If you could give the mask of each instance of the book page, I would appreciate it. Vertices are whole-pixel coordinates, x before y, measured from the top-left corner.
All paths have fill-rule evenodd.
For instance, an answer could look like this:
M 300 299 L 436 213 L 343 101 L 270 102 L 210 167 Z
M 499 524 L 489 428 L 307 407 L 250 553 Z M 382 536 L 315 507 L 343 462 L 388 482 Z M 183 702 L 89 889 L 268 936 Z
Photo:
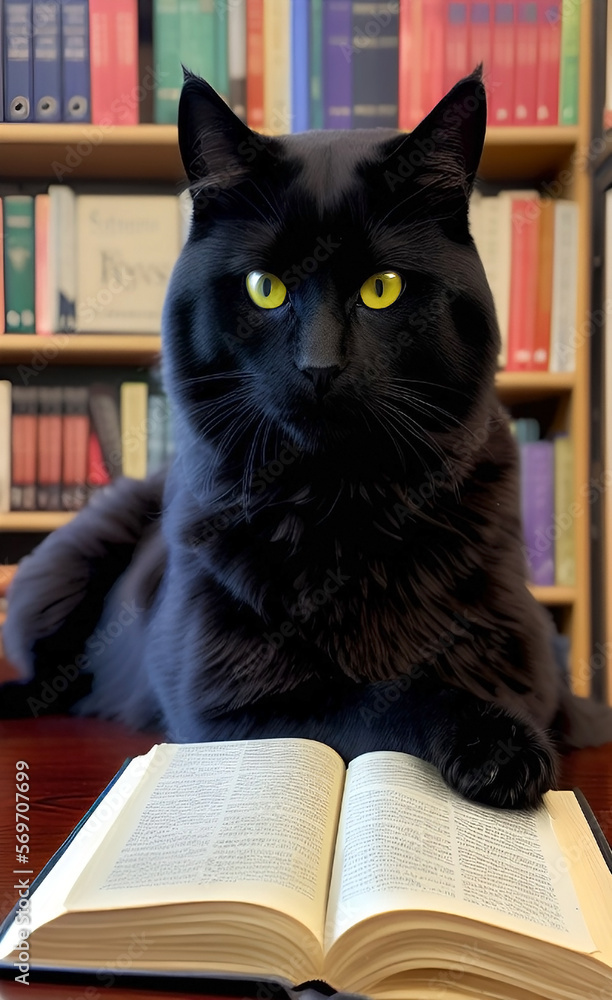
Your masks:
M 389 910 L 426 909 L 468 917 L 580 951 L 591 952 L 596 950 L 580 912 L 577 897 L 566 868 L 559 864 L 562 855 L 545 806 L 536 811 L 507 811 L 472 803 L 450 790 L 434 767 L 407 754 L 380 752 L 360 756 L 349 765 L 332 879 L 326 934 L 326 949 L 353 923 Z
M 345 771 L 344 763 L 333 750 L 315 741 L 282 739 L 177 745 L 165 769 L 134 807 L 129 826 L 124 825 L 105 843 L 105 850 L 79 881 L 67 901 L 70 909 L 101 909 L 193 901 L 218 900 L 254 903 L 279 909 L 300 920 L 322 940 L 325 906 Z

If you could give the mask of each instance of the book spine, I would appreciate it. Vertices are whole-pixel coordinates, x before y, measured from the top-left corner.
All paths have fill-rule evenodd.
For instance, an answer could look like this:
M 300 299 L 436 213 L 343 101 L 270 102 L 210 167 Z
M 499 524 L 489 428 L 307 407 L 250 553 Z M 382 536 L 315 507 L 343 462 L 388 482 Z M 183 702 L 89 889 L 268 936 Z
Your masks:
M 560 586 L 574 587 L 576 582 L 575 568 L 575 519 L 572 513 L 574 498 L 574 486 L 573 443 L 569 435 L 558 435 L 554 440 L 555 513 L 555 583 Z
M 37 423 L 38 390 L 34 387 L 12 386 L 11 474 L 11 510 L 36 510 Z
M 179 48 L 181 61 L 186 68 L 196 73 L 215 86 L 216 78 L 216 61 L 215 54 L 216 32 L 214 0 L 179 0 Z
M 560 200 L 556 200 L 555 206 L 553 275 L 550 346 L 550 371 L 573 371 L 575 367 L 576 327 L 578 247 L 578 207 L 576 203 Z
M 516 16 L 516 66 L 514 100 L 514 123 L 521 125 L 537 125 L 537 113 L 538 33 L 537 3 L 518 0 Z
M 574 0 L 562 0 L 561 35 L 559 102 L 559 111 L 558 124 L 563 125 L 575 125 L 578 121 L 579 80 L 580 18 L 582 6 Z
M 534 370 L 547 371 L 549 366 L 552 293 L 554 258 L 554 234 L 555 204 L 552 199 L 541 199 L 540 204 L 540 228 L 538 258 L 538 278 L 537 299 L 532 366 Z
M 139 121 L 138 76 L 139 43 L 138 36 L 138 7 L 137 0 L 115 0 L 112 6 L 113 27 L 112 32 L 114 56 L 112 68 L 114 79 L 112 91 L 114 98 L 111 105 L 112 120 L 114 124 L 127 125 L 137 125 Z
M 56 2 L 41 2 L 34 0 L 33 9 L 33 79 L 34 113 L 35 120 L 39 122 L 58 122 L 61 117 L 61 34 L 60 9 Z
M 215 0 L 215 58 L 216 62 L 215 69 L 215 88 L 225 101 L 229 102 L 229 76 L 228 53 L 228 11 L 227 0 Z
M 521 503 L 525 549 L 530 579 L 533 584 L 545 586 L 553 585 L 555 581 L 554 554 L 554 460 L 553 442 L 548 441 L 539 441 L 520 445 L 521 489 Z
M 445 14 L 444 65 L 444 91 L 448 91 L 462 78 L 469 72 L 468 65 L 469 45 L 468 22 L 468 5 L 464 2 L 457 3 L 452 0 L 447 0 Z
M 247 0 L 247 79 L 246 83 L 247 97 L 247 123 L 250 128 L 262 130 L 264 122 L 264 13 L 263 0 Z
M 77 286 L 76 231 L 76 199 L 73 190 L 63 185 L 51 185 L 48 190 L 50 198 L 49 217 L 49 283 L 50 287 L 52 328 L 53 332 L 73 332 L 76 326 L 76 290 Z
M 0 337 L 6 332 L 5 290 L 5 255 L 4 234 L 4 208 L 2 198 L 0 198 L 0 239 L 2 248 L 0 252 Z
M 103 384 L 94 384 L 90 386 L 89 404 L 92 427 L 98 440 L 103 460 L 104 466 L 111 478 L 121 475 L 122 469 L 121 434 L 120 414 L 115 392 L 111 387 Z
M 11 507 L 11 424 L 12 402 L 12 384 L 7 380 L 0 380 L 0 514 L 8 513 Z
M 86 122 L 91 120 L 89 41 L 89 20 L 87 0 L 61 0 L 62 61 L 63 117 L 66 122 Z
M 32 0 L 24 2 L 13 0 L 4 0 L 4 48 L 3 52 L 4 74 L 4 117 L 7 122 L 30 122 L 34 120 L 33 97 L 32 19 Z
M 92 120 L 93 124 L 113 124 L 111 105 L 114 96 L 113 57 L 114 45 L 111 0 L 89 0 L 90 38 L 91 104 Z
M 241 120 L 246 121 L 246 51 L 247 47 L 246 30 L 246 0 L 236 0 L 228 7 L 228 64 L 229 86 L 229 104 Z
M 112 481 L 106 465 L 98 436 L 94 430 L 90 429 L 88 440 L 87 461 L 87 491 L 90 493 L 97 489 L 109 484 Z
M 290 86 L 290 0 L 264 0 L 264 129 L 270 136 L 290 132 L 292 117 Z
M 399 20 L 398 11 L 385 4 L 374 5 L 354 0 L 352 7 L 352 127 L 372 128 L 379 127 L 397 128 L 398 116 L 398 48 Z
M 539 231 L 540 208 L 537 199 L 512 199 L 511 290 L 508 341 L 508 355 L 507 368 L 511 371 L 528 370 L 532 368 L 537 303 Z
M 483 68 L 483 78 L 488 98 L 490 99 L 490 87 L 492 64 L 492 28 L 491 3 L 477 0 L 471 0 L 469 7 L 469 57 L 468 64 L 471 70 L 482 62 Z
M 292 132 L 302 132 L 308 130 L 309 124 L 309 103 L 310 65 L 308 41 L 309 37 L 309 17 L 310 13 L 308 0 L 294 0 L 291 7 L 291 86 Z
M 551 0 L 539 0 L 538 7 L 538 58 L 536 96 L 537 123 L 556 125 L 558 120 L 561 34 L 560 4 Z
M 328 129 L 347 129 L 351 127 L 352 91 L 352 30 L 351 17 L 352 13 L 351 0 L 324 0 L 323 11 L 324 81 L 324 127 Z
M 64 388 L 64 410 L 62 422 L 62 480 L 61 507 L 65 510 L 79 510 L 85 505 L 88 495 L 87 479 L 90 424 L 88 410 L 88 391 L 86 387 L 70 387 Z
M 35 196 L 34 209 L 35 259 L 34 267 L 35 279 L 35 321 L 36 333 L 43 336 L 50 335 L 52 331 L 51 298 L 49 262 L 49 248 L 50 233 L 49 228 L 50 196 L 46 194 L 40 194 Z
M 157 393 L 152 393 L 148 396 L 147 413 L 147 475 L 149 475 L 162 467 L 165 461 L 166 455 L 167 417 L 167 400 L 164 395 Z
M 40 510 L 54 511 L 61 509 L 62 445 L 62 419 L 63 391 L 61 387 L 40 387 L 38 391 L 37 451 L 36 508 Z
M 28 196 L 14 195 L 4 197 L 4 262 L 6 331 L 14 333 L 27 333 L 35 331 L 34 242 L 34 199 Z
M 310 64 L 310 88 L 309 129 L 322 129 L 324 125 L 323 93 L 323 9 L 322 0 L 310 0 L 309 48 Z
M 121 442 L 122 464 L 122 474 L 131 478 L 144 479 L 147 473 L 147 409 L 148 387 L 146 383 L 134 382 L 123 382 L 120 388 Z
M 153 43 L 154 65 L 156 83 L 154 98 L 154 121 L 159 124 L 176 124 L 182 81 L 181 61 L 179 55 L 179 0 L 153 0 Z
M 515 42 L 514 3 L 495 0 L 493 10 L 492 62 L 490 88 L 489 124 L 511 124 L 513 119 L 515 64 Z

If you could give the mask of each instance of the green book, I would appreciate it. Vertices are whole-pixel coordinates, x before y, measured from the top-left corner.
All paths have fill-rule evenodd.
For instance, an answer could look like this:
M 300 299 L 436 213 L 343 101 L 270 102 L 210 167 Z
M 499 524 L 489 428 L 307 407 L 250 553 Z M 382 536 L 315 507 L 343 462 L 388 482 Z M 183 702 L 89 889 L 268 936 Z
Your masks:
M 202 77 L 216 89 L 216 71 L 217 61 L 216 57 L 217 37 L 215 10 L 215 0 L 179 0 L 179 42 L 181 61 L 186 68 Z
M 573 449 L 573 443 L 569 435 L 560 435 L 554 438 L 554 486 L 555 508 L 555 583 L 560 586 L 575 587 L 575 515 L 574 511 L 575 503 Z
M 579 81 L 580 18 L 582 5 L 574 0 L 563 0 L 562 5 L 561 40 L 559 118 L 559 125 L 574 125 L 578 123 Z
M 176 124 L 179 98 L 183 79 L 179 40 L 179 0 L 154 0 L 153 11 L 153 42 L 156 85 L 154 100 L 154 117 L 157 124 Z
M 310 120 L 309 125 L 310 129 L 320 129 L 324 128 L 323 103 L 323 86 L 322 63 L 323 46 L 322 41 L 322 6 L 323 0 L 311 0 L 310 27 Z
M 228 102 L 229 96 L 228 40 L 228 25 L 227 0 L 215 0 L 216 44 L 216 72 L 214 77 L 210 82 L 221 96 Z
M 34 232 L 34 199 L 29 196 L 6 196 L 3 201 L 5 307 L 6 333 L 35 333 L 35 288 L 34 267 L 35 255 Z

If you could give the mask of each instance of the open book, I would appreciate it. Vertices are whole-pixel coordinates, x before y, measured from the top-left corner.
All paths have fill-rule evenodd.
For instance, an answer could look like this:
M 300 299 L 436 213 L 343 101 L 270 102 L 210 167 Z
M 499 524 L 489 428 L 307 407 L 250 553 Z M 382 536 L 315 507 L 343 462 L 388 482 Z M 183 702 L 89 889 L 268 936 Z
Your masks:
M 435 767 L 396 751 L 369 753 L 354 760 L 347 769 L 335 751 L 312 740 L 282 739 L 208 744 L 160 745 L 130 762 L 31 895 L 28 924 L 12 920 L 0 941 L 0 958 L 18 962 L 19 942 L 28 932 L 31 967 L 114 968 L 130 939 L 140 943 L 132 965 L 150 973 L 172 970 L 278 977 L 291 984 L 322 978 L 336 989 L 366 993 L 376 998 L 533 1000 L 579 1000 L 612 997 L 612 878 L 573 792 L 550 792 L 538 812 L 507 812 L 467 802 L 446 787 Z

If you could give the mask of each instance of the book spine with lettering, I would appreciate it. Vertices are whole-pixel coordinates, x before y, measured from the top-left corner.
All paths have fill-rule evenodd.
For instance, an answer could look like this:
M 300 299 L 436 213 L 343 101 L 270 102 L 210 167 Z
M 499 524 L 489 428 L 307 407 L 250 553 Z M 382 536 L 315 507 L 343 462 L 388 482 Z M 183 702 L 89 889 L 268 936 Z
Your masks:
M 228 46 L 229 42 L 228 35 L 229 26 L 228 15 L 228 5 L 227 0 L 215 0 L 215 44 L 216 48 L 215 55 L 215 88 L 225 101 L 229 102 L 229 60 Z
M 34 0 L 33 9 L 33 75 L 34 119 L 39 122 L 59 122 L 61 117 L 61 26 L 59 5 L 55 2 L 42 2 Z
M 35 247 L 34 240 L 34 200 L 31 196 L 13 195 L 4 198 L 3 210 L 5 302 L 6 333 L 31 333 L 35 331 L 35 299 L 34 266 Z
M 153 47 L 155 78 L 156 82 L 154 97 L 154 119 L 157 124 L 177 124 L 178 105 L 183 78 L 181 64 L 179 33 L 179 0 L 153 0 Z
M 480 0 L 470 0 L 469 7 L 469 55 L 468 64 L 471 70 L 482 62 L 483 68 L 483 78 L 488 98 L 490 95 L 490 86 L 492 63 L 492 23 L 491 2 L 480 2 Z
M 511 124 L 513 120 L 514 102 L 515 64 L 515 3 L 494 0 L 493 7 L 492 60 L 490 83 L 488 118 L 489 125 L 504 125 Z
M 8 513 L 11 508 L 11 441 L 12 395 L 12 384 L 7 380 L 0 380 L 0 514 Z
M 532 365 L 533 370 L 547 371 L 549 367 L 552 295 L 554 260 L 554 240 L 555 202 L 549 198 L 540 200 L 539 248 L 538 253 L 538 282 Z
M 122 457 L 122 475 L 143 480 L 147 474 L 147 420 L 148 386 L 143 382 L 123 382 L 120 388 L 121 453 Z
M 41 386 L 38 390 L 37 453 L 36 498 L 36 508 L 40 510 L 56 511 L 61 509 L 62 453 L 62 424 L 63 388 L 56 386 Z
M 309 129 L 322 129 L 324 125 L 323 100 L 323 0 L 310 0 L 309 45 L 310 74 L 309 97 Z
M 85 504 L 88 497 L 88 488 L 87 484 L 90 425 L 89 416 L 89 393 L 87 387 L 75 386 L 64 387 L 64 408 L 62 422 L 62 476 L 61 507 L 65 510 L 80 510 Z
M 229 103 L 233 110 L 246 123 L 246 84 L 247 62 L 246 11 L 246 0 L 236 0 L 228 7 L 228 53 Z
M 475 66 L 469 67 L 469 37 L 468 4 L 464 2 L 455 2 L 455 0 L 446 0 L 445 8 L 444 69 L 445 67 L 443 92 L 448 91 L 460 79 L 468 74 Z
M 290 0 L 264 0 L 263 30 L 264 34 L 264 129 L 268 135 L 277 135 L 291 131 L 292 113 L 291 101 L 290 34 Z
M 216 41 L 215 0 L 179 0 L 179 50 L 181 63 L 191 71 L 196 73 L 215 86 L 216 78 Z
M 537 3 L 532 0 L 518 0 L 516 14 L 516 64 L 514 98 L 514 123 L 518 125 L 537 125 L 537 105 L 538 47 L 538 15 Z
M 555 209 L 553 269 L 550 345 L 550 370 L 556 372 L 575 370 L 577 290 L 578 256 L 578 228 L 579 222 L 578 205 L 574 202 L 559 199 L 554 201 Z
M 36 387 L 13 385 L 12 390 L 11 464 L 11 481 L 10 504 L 12 510 L 25 510 L 32 511 L 36 509 L 37 429 L 38 391 Z
M 561 23 L 560 4 L 554 0 L 538 0 L 538 57 L 536 95 L 537 123 L 556 125 L 558 121 L 561 36 Z
M 391 5 L 385 12 L 384 23 L 373 19 L 371 6 L 355 0 L 352 6 L 352 128 L 370 128 L 381 127 L 398 128 L 398 45 L 399 20 L 398 11 Z
M 554 447 L 552 441 L 537 441 L 520 445 L 521 506 L 525 549 L 530 581 L 534 584 L 544 586 L 555 585 L 554 546 Z
M 554 442 L 555 519 L 555 583 L 560 586 L 574 587 L 576 582 L 575 548 L 574 483 L 573 442 L 569 435 L 556 435 Z
M 352 124 L 352 67 L 353 63 L 352 40 L 352 0 L 323 0 L 323 37 L 324 127 L 330 129 L 349 129 Z
M 114 79 L 113 88 L 113 100 L 111 106 L 113 124 L 126 125 L 137 125 L 139 120 L 138 76 L 139 58 L 138 17 L 138 0 L 114 0 L 112 8 L 113 26 L 112 32 L 114 55 L 112 70 Z
M 578 121 L 579 86 L 579 61 L 581 4 L 573 0 L 562 0 L 559 101 L 559 111 L 558 124 L 563 125 L 575 125 Z
M 66 185 L 49 185 L 49 282 L 51 301 L 52 332 L 73 332 L 76 327 L 77 265 L 76 240 L 76 198 L 73 190 Z
M 46 194 L 35 195 L 34 212 L 35 254 L 35 325 L 37 335 L 46 336 L 52 334 L 52 320 L 51 297 L 49 260 L 50 252 L 50 230 L 49 226 L 50 204 L 50 196 Z
M 3 57 L 4 81 L 4 117 L 6 122 L 30 122 L 34 120 L 33 96 L 32 20 L 32 0 L 4 0 L 4 42 Z
M 510 304 L 508 335 L 508 350 L 507 369 L 511 371 L 528 370 L 532 369 L 538 289 L 538 265 L 540 208 L 538 199 L 512 198 L 512 238 Z
M 122 474 L 121 429 L 119 408 L 117 400 L 117 394 L 111 386 L 101 383 L 93 383 L 89 389 L 89 406 L 92 428 L 98 441 L 104 468 L 111 479 Z
M 291 19 L 291 101 L 292 117 L 291 132 L 302 132 L 309 129 L 309 98 L 310 76 L 309 35 L 309 20 L 310 12 L 308 0 L 293 0 L 290 13 Z
M 246 82 L 247 104 L 247 123 L 250 128 L 258 130 L 263 129 L 264 119 L 264 12 L 263 0 L 246 0 L 247 30 L 247 78 Z
M 89 13 L 87 0 L 61 0 L 61 9 L 63 120 L 67 122 L 86 122 L 91 121 L 89 34 Z

